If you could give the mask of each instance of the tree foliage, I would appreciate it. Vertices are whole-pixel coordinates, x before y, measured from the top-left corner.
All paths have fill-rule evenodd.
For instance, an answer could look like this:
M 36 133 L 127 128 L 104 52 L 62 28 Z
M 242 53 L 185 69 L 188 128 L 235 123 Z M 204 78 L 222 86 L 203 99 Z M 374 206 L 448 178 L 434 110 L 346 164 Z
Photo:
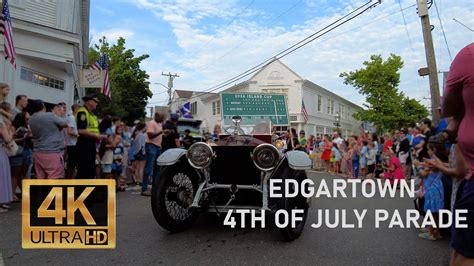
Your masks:
M 363 110 L 359 110 L 353 115 L 357 119 L 363 121 L 373 122 L 379 130 L 391 130 L 403 127 L 413 126 L 417 122 L 428 115 L 427 109 L 416 100 L 408 97 L 399 91 L 400 77 L 399 71 L 403 66 L 403 62 L 400 56 L 392 54 L 384 61 L 380 55 L 372 55 L 369 61 L 363 61 L 364 67 L 355 71 L 341 73 L 340 77 L 344 78 L 344 84 L 354 86 L 358 92 L 366 97 L 366 102 Z
M 149 89 L 149 84 L 148 80 L 149 76 L 144 70 L 140 69 L 140 63 L 150 56 L 146 54 L 138 56 L 134 56 L 134 49 L 127 49 L 125 46 L 125 38 L 119 38 L 116 44 L 110 45 L 106 38 L 104 37 L 98 41 L 100 42 L 89 49 L 89 64 L 92 64 L 98 60 L 101 54 L 107 54 L 108 60 L 109 77 L 111 85 L 112 99 L 110 100 L 103 95 L 99 95 L 100 102 L 98 108 L 99 115 L 108 115 L 117 116 L 129 124 L 135 120 L 144 118 L 146 114 L 145 109 L 148 99 L 152 97 L 152 93 Z

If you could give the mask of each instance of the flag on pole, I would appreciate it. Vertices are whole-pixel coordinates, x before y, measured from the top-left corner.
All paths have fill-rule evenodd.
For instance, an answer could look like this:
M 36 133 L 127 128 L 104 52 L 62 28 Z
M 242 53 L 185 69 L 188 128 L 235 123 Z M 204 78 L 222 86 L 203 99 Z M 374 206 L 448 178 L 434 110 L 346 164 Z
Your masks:
M 308 119 L 308 114 L 305 107 L 304 102 L 303 100 L 302 102 L 302 106 L 301 111 L 303 115 L 305 125 L 307 123 Z
M 104 54 L 99 58 L 99 60 L 94 63 L 91 67 L 91 69 L 102 71 L 105 71 L 105 75 L 103 84 L 100 92 L 109 98 L 111 98 L 111 93 L 109 76 L 108 73 L 107 56 L 108 55 Z
M 8 3 L 8 0 L 3 0 L 2 15 L 1 14 L 0 25 L 0 33 L 5 36 L 4 37 L 4 46 L 5 60 L 8 60 L 16 69 L 16 62 L 15 64 L 16 54 L 15 47 L 14 45 L 12 33 L 12 25 L 11 20 Z
M 183 105 L 179 110 L 183 117 L 186 118 L 193 118 L 193 116 L 191 114 L 191 109 L 190 102 L 187 102 L 183 104 Z

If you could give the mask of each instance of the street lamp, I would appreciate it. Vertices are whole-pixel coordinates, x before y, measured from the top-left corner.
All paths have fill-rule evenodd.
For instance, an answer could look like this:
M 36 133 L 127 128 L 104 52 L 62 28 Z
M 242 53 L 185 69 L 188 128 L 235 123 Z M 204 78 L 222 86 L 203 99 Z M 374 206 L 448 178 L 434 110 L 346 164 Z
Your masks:
M 171 87 L 165 85 L 161 83 L 154 83 L 152 84 L 160 85 L 168 90 L 164 91 L 166 92 L 162 92 L 154 94 L 155 95 L 161 94 L 167 92 L 168 94 L 168 107 L 171 108 L 172 92 Z
M 152 84 L 160 85 L 168 90 L 169 88 L 165 85 L 161 83 L 154 83 Z

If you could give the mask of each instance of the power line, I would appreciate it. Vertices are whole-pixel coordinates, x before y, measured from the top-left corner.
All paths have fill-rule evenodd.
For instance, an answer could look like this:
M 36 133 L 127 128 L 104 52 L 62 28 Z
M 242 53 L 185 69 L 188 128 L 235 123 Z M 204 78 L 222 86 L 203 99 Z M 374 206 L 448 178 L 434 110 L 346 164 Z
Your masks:
M 399 5 L 400 9 L 401 14 L 402 12 L 403 21 L 405 26 L 405 30 L 407 35 L 410 46 L 412 50 L 413 51 L 414 51 L 412 41 L 409 33 L 407 24 L 404 13 L 402 7 L 401 0 L 398 0 Z
M 459 21 L 455 18 L 453 18 L 454 21 L 460 24 L 472 32 L 474 32 L 474 30 L 470 28 L 466 25 Z
M 198 66 L 199 69 L 198 72 L 202 72 L 203 70 L 207 69 L 207 66 L 209 66 L 229 55 L 232 51 L 240 47 L 245 43 L 249 41 L 247 40 L 248 39 L 244 40 L 227 51 L 221 56 L 210 63 Z M 282 12 L 266 24 L 264 26 L 266 27 L 271 25 L 280 18 L 282 17 L 298 6 L 303 0 L 300 0 L 294 4 L 287 9 Z M 201 67 L 206 67 L 204 68 Z
M 340 18 L 314 33 L 293 45 L 285 49 L 274 56 L 257 65 L 226 81 L 219 83 L 219 84 L 209 88 L 204 91 L 193 96 L 190 99 L 194 98 L 210 93 L 226 86 L 233 83 L 238 80 L 251 74 L 256 72 L 264 67 L 274 60 L 280 59 L 290 54 L 313 41 L 337 28 L 338 27 L 348 22 L 362 14 L 368 10 L 381 3 L 378 1 L 374 3 L 373 1 L 370 1 L 354 10 Z M 363 9 L 363 10 L 358 12 L 356 11 Z M 346 21 L 342 19 L 347 18 Z M 356 15 L 350 16 L 355 13 Z M 321 31 L 327 30 L 327 31 L 323 32 Z M 367 7 L 365 6 L 370 5 Z
M 251 74 L 256 72 L 274 60 L 281 58 L 305 45 L 321 36 L 314 36 L 328 28 L 329 28 L 340 21 L 347 17 L 351 15 L 358 10 L 372 2 L 370 1 L 365 4 L 333 22 L 300 41 L 285 49 L 281 51 L 272 57 L 240 74 L 230 79 L 212 87 L 204 91 L 205 93 L 211 92 L 217 90 Z M 342 23 L 336 26 L 337 27 L 343 24 Z M 329 33 L 328 31 L 323 34 Z
M 444 39 L 448 52 L 450 59 L 451 63 L 453 59 L 452 58 L 450 50 L 445 33 L 444 29 L 438 8 L 436 2 L 437 1 L 433 1 L 434 3 L 435 9 L 437 13 L 438 18 L 439 20 L 442 31 L 442 32 Z
M 369 22 L 352 28 L 346 31 L 340 33 L 336 35 L 331 36 L 320 41 L 325 41 L 353 31 L 360 28 L 363 28 L 372 24 L 378 21 L 379 21 L 403 11 L 413 7 L 417 5 L 415 4 L 408 6 L 400 10 L 386 15 L 380 16 L 374 19 Z
M 248 3 L 238 14 L 233 17 L 231 21 L 227 23 L 224 27 L 225 28 L 229 26 L 239 17 L 251 6 L 254 4 L 255 0 L 253 0 Z M 213 35 L 208 41 L 197 49 L 190 55 L 186 56 L 190 58 L 192 57 L 201 51 L 209 44 L 214 40 L 216 35 Z M 177 62 L 171 66 L 171 68 L 175 67 L 185 62 L 187 60 L 185 59 L 184 59 L 179 62 Z

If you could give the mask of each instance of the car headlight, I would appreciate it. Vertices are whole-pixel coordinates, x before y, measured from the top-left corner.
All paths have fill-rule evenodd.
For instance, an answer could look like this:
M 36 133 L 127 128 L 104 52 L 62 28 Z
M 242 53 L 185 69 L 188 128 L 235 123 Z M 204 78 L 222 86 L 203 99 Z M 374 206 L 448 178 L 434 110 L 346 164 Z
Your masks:
M 261 144 L 255 148 L 252 155 L 254 163 L 258 169 L 262 170 L 263 171 L 269 171 L 273 169 L 277 166 L 278 163 L 280 158 L 280 154 L 276 147 L 270 144 Z
M 207 144 L 203 142 L 198 142 L 191 145 L 186 154 L 186 158 L 187 157 L 190 164 L 194 167 L 200 169 L 208 167 L 211 164 L 213 156 L 213 151 L 211 147 Z

